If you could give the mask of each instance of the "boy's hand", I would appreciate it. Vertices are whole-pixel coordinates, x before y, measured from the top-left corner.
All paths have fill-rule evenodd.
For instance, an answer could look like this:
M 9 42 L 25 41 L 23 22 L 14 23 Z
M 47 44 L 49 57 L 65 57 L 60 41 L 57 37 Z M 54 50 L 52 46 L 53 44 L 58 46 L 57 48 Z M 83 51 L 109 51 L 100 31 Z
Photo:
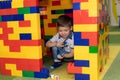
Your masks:
M 63 59 L 63 58 L 59 53 L 57 56 L 58 59 Z
M 64 47 L 64 46 L 63 42 L 56 42 L 56 46 L 59 47 Z

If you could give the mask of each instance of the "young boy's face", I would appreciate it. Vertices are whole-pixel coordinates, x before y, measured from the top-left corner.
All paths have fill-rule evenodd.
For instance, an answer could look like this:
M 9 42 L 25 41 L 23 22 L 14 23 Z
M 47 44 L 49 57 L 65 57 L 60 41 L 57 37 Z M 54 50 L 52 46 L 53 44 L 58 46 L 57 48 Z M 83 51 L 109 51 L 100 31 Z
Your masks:
M 60 26 L 58 28 L 58 32 L 62 38 L 66 39 L 70 33 L 70 31 L 73 29 L 67 26 L 64 27 Z

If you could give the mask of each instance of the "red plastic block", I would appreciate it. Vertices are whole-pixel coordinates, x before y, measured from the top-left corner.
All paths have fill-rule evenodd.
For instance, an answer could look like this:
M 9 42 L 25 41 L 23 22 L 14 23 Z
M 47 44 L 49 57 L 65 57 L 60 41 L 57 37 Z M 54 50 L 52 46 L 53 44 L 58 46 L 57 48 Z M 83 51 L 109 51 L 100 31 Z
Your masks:
M 43 59 L 19 59 L 5 58 L 0 58 L 0 67 L 1 73 L 7 75 L 11 75 L 11 71 L 10 70 L 6 70 L 5 65 L 6 64 L 16 64 L 17 70 L 30 71 L 37 72 L 41 71 L 41 70 L 43 67 L 42 63 L 43 65 L 42 60 Z
M 56 27 L 57 26 L 56 23 L 48 23 L 48 27 Z
M 96 24 L 98 19 L 97 17 L 89 17 L 88 14 L 88 10 L 74 10 L 73 13 L 74 20 L 74 24 Z
M 80 67 L 75 67 L 73 62 L 69 62 L 68 64 L 67 71 L 70 73 L 76 73 L 81 74 L 82 72 L 82 68 Z
M 42 15 L 43 17 L 43 19 L 47 19 L 47 15 Z
M 52 6 L 56 6 L 61 4 L 60 1 L 52 1 Z
M 24 7 L 30 7 L 35 6 L 39 6 L 39 0 L 24 0 Z
M 7 22 L 0 22 L 0 28 L 2 28 L 2 32 L 4 33 L 0 34 L 0 40 L 8 40 L 8 34 L 13 33 L 13 28 L 8 28 L 7 26 Z
M 0 16 L 5 15 L 11 15 L 18 14 L 18 10 L 14 8 L 15 9 L 11 8 L 9 9 L 0 9 Z
M 73 18 L 73 14 L 71 13 L 67 14 L 64 15 L 66 15 L 72 18 Z
M 80 38 L 85 39 L 89 39 L 89 46 L 97 46 L 98 44 L 98 32 L 82 32 L 81 35 L 82 37 Z
M 19 27 L 30 27 L 30 21 L 19 21 Z
M 10 51 L 13 52 L 20 52 L 20 46 L 40 46 L 41 44 L 41 40 L 4 40 L 4 44 L 10 47 Z

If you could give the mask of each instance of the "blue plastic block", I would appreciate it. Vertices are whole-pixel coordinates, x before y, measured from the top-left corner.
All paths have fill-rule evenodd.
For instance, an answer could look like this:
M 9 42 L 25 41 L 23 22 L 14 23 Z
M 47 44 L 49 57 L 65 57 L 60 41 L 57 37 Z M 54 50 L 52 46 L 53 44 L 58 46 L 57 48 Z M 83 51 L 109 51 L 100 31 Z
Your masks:
M 73 10 L 80 10 L 80 3 L 73 3 Z
M 90 80 L 90 75 L 88 74 L 75 74 L 75 80 Z
M 74 62 L 75 66 L 85 67 L 89 67 L 89 61 L 87 60 L 75 60 Z
M 66 14 L 73 13 L 73 9 L 65 9 L 64 12 Z
M 24 14 L 19 14 L 17 15 L 6 15 L 2 16 L 2 21 L 17 21 L 24 20 Z
M 81 39 L 81 32 L 74 32 L 74 45 L 75 45 L 88 46 L 89 44 L 89 40 L 87 39 Z
M 39 72 L 34 72 L 34 77 L 37 78 L 48 78 L 49 76 L 49 70 L 45 68 L 44 68 Z
M 22 33 L 21 35 L 20 33 L 20 40 L 31 40 L 31 34 L 29 33 L 25 33 L 27 34 Z
M 11 1 L 0 1 L 0 9 L 12 8 L 11 7 Z
M 30 7 L 30 13 L 39 13 L 40 11 L 39 7 Z
M 57 11 L 53 10 L 52 9 L 51 14 L 56 14 L 56 12 Z

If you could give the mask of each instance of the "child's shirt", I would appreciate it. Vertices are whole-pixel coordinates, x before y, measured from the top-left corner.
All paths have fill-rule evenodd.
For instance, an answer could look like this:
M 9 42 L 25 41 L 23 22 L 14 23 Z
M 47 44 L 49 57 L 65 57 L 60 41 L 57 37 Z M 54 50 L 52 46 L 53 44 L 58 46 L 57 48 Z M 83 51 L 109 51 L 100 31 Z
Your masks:
M 73 32 L 70 32 L 70 33 L 66 40 L 59 35 L 59 33 L 58 33 L 49 40 L 52 42 L 63 42 L 64 43 L 64 47 L 63 48 L 66 52 L 70 52 L 72 48 L 73 50 L 74 46 L 74 41 Z

